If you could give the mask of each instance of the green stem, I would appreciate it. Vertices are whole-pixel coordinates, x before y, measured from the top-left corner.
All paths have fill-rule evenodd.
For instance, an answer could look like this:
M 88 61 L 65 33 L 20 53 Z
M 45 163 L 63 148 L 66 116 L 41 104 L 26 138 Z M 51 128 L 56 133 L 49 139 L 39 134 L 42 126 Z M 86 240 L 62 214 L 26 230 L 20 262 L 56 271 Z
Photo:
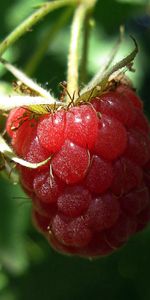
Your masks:
M 87 67 L 88 59 L 89 43 L 89 38 L 91 26 L 90 23 L 90 18 L 91 14 L 88 14 L 85 19 L 84 29 L 83 36 L 83 40 L 82 53 L 81 64 L 80 79 L 81 83 L 85 83 L 87 79 Z
M 78 3 L 78 0 L 58 0 L 60 1 L 56 1 L 44 3 L 42 7 L 35 12 L 24 21 L 13 31 L 6 37 L 0 45 L 0 57 L 5 52 L 7 48 L 11 45 L 23 35 L 34 25 L 50 12 L 51 12 L 56 9 L 60 8 L 66 5 L 69 5 Z
M 50 44 L 54 39 L 59 31 L 67 22 L 72 13 L 72 6 L 71 8 L 69 7 L 60 17 L 56 23 L 46 32 L 43 38 L 40 42 L 39 47 L 31 57 L 28 62 L 25 68 L 25 73 L 31 76 L 31 74 L 32 76 L 40 63 Z
M 79 58 L 79 46 L 82 29 L 85 18 L 90 9 L 95 5 L 96 0 L 82 0 L 82 1 L 77 8 L 75 12 L 72 24 L 71 33 L 70 47 L 69 51 L 68 62 L 67 83 L 67 88 L 71 98 L 75 97 L 76 98 L 78 94 L 78 78 Z M 67 102 L 69 103 L 70 101 L 69 96 L 67 96 Z

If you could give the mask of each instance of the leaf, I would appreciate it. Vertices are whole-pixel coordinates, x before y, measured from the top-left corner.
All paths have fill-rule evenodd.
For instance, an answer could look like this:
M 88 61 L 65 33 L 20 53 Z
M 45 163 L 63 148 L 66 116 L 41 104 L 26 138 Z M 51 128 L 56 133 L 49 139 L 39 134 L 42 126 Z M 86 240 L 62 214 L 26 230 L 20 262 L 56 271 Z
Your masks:
M 136 42 L 134 38 L 132 38 L 134 42 L 135 46 L 134 50 L 127 56 L 113 66 L 111 67 L 102 74 L 98 72 L 86 86 L 81 90 L 80 95 L 81 95 L 77 100 L 76 98 L 76 103 L 84 101 L 83 102 L 89 101 L 90 98 L 95 97 L 98 95 L 100 95 L 106 88 L 107 87 L 110 76 L 116 72 L 117 71 L 125 68 L 126 67 L 130 67 L 130 65 L 133 61 L 135 57 L 138 52 L 138 47 Z

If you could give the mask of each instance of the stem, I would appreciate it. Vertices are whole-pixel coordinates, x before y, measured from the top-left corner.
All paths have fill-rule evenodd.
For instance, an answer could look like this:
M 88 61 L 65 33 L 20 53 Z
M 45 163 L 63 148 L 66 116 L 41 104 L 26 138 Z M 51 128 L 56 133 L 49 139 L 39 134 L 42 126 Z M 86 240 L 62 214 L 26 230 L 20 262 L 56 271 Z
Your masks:
M 88 59 L 89 43 L 89 38 L 91 26 L 90 23 L 90 18 L 91 14 L 88 14 L 85 19 L 84 29 L 83 36 L 83 42 L 82 51 L 81 68 L 81 72 L 80 79 L 81 83 L 85 83 L 87 78 L 87 67 Z
M 79 46 L 82 29 L 82 28 L 86 15 L 89 11 L 95 4 L 96 0 L 83 0 L 79 5 L 76 10 L 74 16 L 72 24 L 71 33 L 70 47 L 69 51 L 68 62 L 67 83 L 67 87 L 68 91 L 71 96 L 71 98 L 75 97 L 76 98 L 78 94 L 78 78 L 79 58 Z M 67 100 L 68 104 L 70 102 L 70 98 L 68 97 L 67 96 Z
M 25 68 L 25 73 L 31 76 L 31 74 L 32 76 L 40 63 L 50 44 L 54 39 L 59 30 L 66 24 L 68 20 L 71 15 L 72 11 L 72 7 L 70 8 L 69 8 L 64 12 L 63 13 L 58 20 L 45 34 L 43 38 L 44 39 L 40 41 L 39 47 L 35 52 L 30 58 Z
M 23 35 L 34 25 L 50 12 L 66 5 L 76 4 L 79 1 L 77 0 L 60 0 L 58 1 L 48 2 L 43 4 L 42 7 L 35 12 L 24 21 L 6 37 L 0 45 L 0 57 L 5 52 L 7 48 L 11 45 Z

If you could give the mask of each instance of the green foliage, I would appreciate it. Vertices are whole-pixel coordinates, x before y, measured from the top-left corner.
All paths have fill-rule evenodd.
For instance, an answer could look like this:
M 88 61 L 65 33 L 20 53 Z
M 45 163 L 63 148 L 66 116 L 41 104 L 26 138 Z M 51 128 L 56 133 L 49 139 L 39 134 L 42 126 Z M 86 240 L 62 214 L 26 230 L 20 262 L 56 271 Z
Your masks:
M 50 299 L 57 300 L 96 299 L 149 300 L 150 296 L 149 278 L 150 258 L 150 230 L 148 229 L 134 237 L 124 248 L 109 257 L 98 260 L 90 261 L 72 257 L 63 256 L 53 251 L 43 237 L 35 231 L 31 224 L 31 204 L 19 186 L 12 185 L 9 180 L 1 176 L 0 183 L 0 300 L 45 300 Z M 130 52 L 132 48 L 129 36 L 130 34 L 135 37 L 139 45 L 140 50 L 135 64 L 136 72 L 132 74 L 133 82 L 145 102 L 146 113 L 150 116 L 149 91 L 150 72 L 148 63 L 150 50 L 150 18 L 149 14 L 150 8 L 150 1 L 138 0 L 102 0 L 97 2 L 97 6 L 94 13 L 95 25 L 91 30 L 90 47 L 88 63 L 88 79 L 96 72 L 112 49 L 119 34 L 119 26 L 125 23 L 126 36 L 118 55 L 119 59 Z M 34 70 L 29 69 L 33 77 L 44 85 L 48 82 L 48 89 L 52 89 L 56 95 L 59 91 L 58 83 L 66 79 L 66 67 L 70 26 L 69 17 L 65 25 L 54 38 L 49 39 L 48 48 L 42 60 L 38 60 L 38 64 Z M 17 64 L 17 66 L 25 70 L 31 58 L 40 47 L 45 35 L 65 10 L 61 9 L 49 15 L 8 50 L 7 59 Z M 36 5 L 44 1 L 35 0 L 31 1 L 23 0 L 11 1 L 6 0 L 1 2 L 0 16 L 1 24 L 0 34 L 1 40 L 27 16 L 31 13 Z M 9 84 L 13 78 L 0 67 L 1 82 L 0 81 L 0 90 L 10 89 Z

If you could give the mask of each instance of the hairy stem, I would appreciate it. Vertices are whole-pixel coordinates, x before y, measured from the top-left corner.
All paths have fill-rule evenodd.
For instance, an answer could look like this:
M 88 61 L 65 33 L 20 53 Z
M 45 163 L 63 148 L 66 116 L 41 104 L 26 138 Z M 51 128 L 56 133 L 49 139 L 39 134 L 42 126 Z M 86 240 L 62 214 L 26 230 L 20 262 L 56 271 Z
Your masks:
M 11 45 L 23 35 L 31 29 L 31 27 L 37 23 L 45 16 L 50 12 L 51 12 L 54 10 L 64 6 L 78 3 L 78 0 L 58 0 L 60 1 L 47 2 L 45 3 L 36 11 L 24 21 L 7 36 L 0 45 L 0 57 L 5 52 L 7 48 Z
M 68 61 L 67 84 L 67 88 L 71 98 L 76 97 L 78 93 L 78 79 L 79 59 L 79 46 L 82 30 L 82 29 L 84 22 L 86 16 L 95 4 L 96 0 L 85 0 L 80 3 L 75 12 L 72 24 L 71 31 L 71 35 L 69 52 Z M 67 102 L 71 101 L 70 100 L 68 96 Z
M 87 79 L 87 68 L 88 58 L 89 42 L 90 31 L 91 27 L 90 20 L 91 15 L 90 13 L 86 15 L 83 34 L 83 42 L 82 49 L 81 62 L 81 66 L 80 79 L 81 83 L 85 83 Z

